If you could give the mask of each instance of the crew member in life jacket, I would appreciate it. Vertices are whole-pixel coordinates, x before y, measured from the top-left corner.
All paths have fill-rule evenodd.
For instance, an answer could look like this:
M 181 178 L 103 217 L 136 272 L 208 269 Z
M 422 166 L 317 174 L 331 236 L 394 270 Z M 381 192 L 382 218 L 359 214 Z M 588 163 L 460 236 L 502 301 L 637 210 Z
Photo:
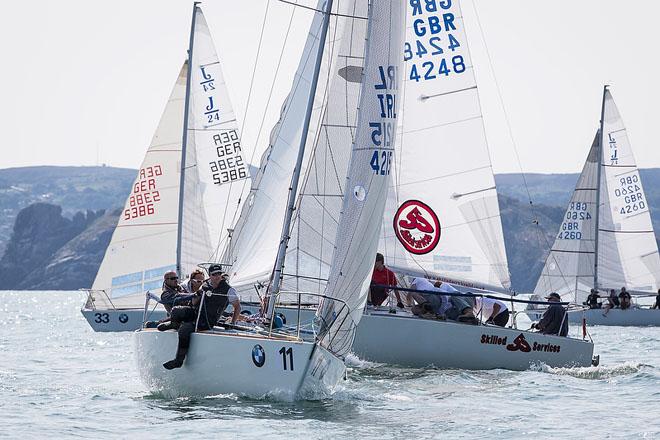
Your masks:
M 163 364 L 164 368 L 171 369 L 181 367 L 189 348 L 191 335 L 195 330 L 196 323 L 198 331 L 212 329 L 227 306 L 230 302 L 234 309 L 232 319 L 232 323 L 236 322 L 240 314 L 240 300 L 235 290 L 226 281 L 227 274 L 222 273 L 222 265 L 214 264 L 209 267 L 210 278 L 204 282 L 200 290 L 189 297 L 193 306 L 176 306 L 171 309 L 171 322 L 158 325 L 158 331 L 173 329 L 178 329 L 178 346 L 175 358 Z M 200 319 L 197 324 L 198 314 Z
M 546 334 L 563 336 L 567 336 L 568 332 L 568 321 L 564 307 L 560 304 L 561 298 L 559 294 L 555 292 L 552 292 L 545 298 L 549 301 L 549 305 L 539 322 L 532 324 L 532 328 L 538 329 L 541 333 Z

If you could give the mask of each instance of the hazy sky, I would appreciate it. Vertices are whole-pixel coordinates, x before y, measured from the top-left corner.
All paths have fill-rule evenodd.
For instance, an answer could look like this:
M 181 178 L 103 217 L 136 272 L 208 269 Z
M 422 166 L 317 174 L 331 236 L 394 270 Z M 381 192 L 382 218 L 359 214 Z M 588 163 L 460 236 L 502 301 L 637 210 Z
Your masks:
M 167 0 L 57 1 L 3 2 L 0 17 L 0 47 L 2 55 L 0 113 L 2 148 L 0 168 L 33 165 L 107 165 L 137 168 L 140 164 L 185 55 L 188 41 L 192 2 Z M 462 1 L 495 172 L 519 172 L 495 86 L 497 78 L 524 172 L 579 172 L 598 124 L 603 84 L 608 82 L 626 124 L 639 167 L 660 167 L 660 154 L 654 130 L 660 122 L 660 93 L 655 84 L 660 75 L 658 18 L 660 3 L 654 0 L 556 0 L 551 2 L 531 0 L 468 0 Z M 261 128 L 259 149 L 263 149 L 290 85 L 311 13 L 298 9 L 293 18 L 293 28 L 268 111 L 263 115 L 292 8 L 275 0 L 216 0 L 201 4 L 214 37 L 239 122 L 246 118 L 244 142 L 254 143 Z M 245 118 L 245 108 L 266 4 L 270 7 L 264 37 L 267 42 L 258 61 L 252 100 Z M 491 71 L 473 6 L 477 9 L 493 64 Z M 301 0 L 306 5 L 316 4 L 314 0 Z

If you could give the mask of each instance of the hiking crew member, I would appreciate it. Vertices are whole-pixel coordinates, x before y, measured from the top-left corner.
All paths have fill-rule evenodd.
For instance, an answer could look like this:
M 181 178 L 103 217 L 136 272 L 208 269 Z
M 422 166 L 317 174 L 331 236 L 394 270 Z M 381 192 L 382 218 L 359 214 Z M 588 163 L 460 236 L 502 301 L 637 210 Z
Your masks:
M 226 282 L 226 275 L 222 271 L 222 266 L 215 264 L 209 267 L 210 278 L 204 282 L 200 290 L 196 293 L 189 295 L 193 306 L 176 306 L 171 309 L 171 322 L 158 325 L 159 332 L 174 329 L 178 329 L 178 346 L 175 358 L 163 364 L 165 369 L 181 368 L 189 348 L 191 335 L 195 330 L 196 323 L 198 331 L 212 329 L 229 303 L 233 305 L 234 310 L 232 318 L 234 324 L 240 314 L 240 302 L 235 290 Z
M 173 271 L 169 271 L 164 274 L 164 279 L 161 296 L 161 301 L 166 310 L 169 314 L 174 304 L 174 300 L 177 295 L 186 292 L 184 288 L 177 283 L 179 279 L 177 273 Z

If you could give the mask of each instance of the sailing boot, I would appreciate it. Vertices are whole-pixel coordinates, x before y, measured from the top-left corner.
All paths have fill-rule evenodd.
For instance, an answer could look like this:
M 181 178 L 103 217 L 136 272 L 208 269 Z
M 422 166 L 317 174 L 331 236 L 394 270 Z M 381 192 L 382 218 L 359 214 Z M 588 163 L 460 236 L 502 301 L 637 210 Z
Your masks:
M 163 367 L 168 370 L 171 370 L 175 368 L 180 368 L 183 364 L 187 351 L 187 349 L 183 349 L 179 348 L 176 354 L 175 359 L 168 361 L 163 364 Z
M 170 320 L 165 322 L 164 322 L 157 325 L 158 332 L 159 331 L 166 331 L 172 329 L 178 329 L 180 325 L 180 323 Z

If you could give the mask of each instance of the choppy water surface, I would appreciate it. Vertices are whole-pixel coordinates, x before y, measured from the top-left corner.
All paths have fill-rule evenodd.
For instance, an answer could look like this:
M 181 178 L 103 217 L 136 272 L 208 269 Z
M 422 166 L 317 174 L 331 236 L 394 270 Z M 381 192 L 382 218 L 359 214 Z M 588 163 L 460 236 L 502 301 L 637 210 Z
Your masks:
M 152 438 L 193 434 L 221 438 L 243 436 L 277 438 L 330 438 L 347 437 L 408 438 L 456 437 L 483 438 L 660 438 L 660 328 L 633 328 L 599 327 L 591 330 L 602 363 L 599 367 L 576 369 L 554 369 L 541 366 L 529 372 L 490 371 L 424 370 L 396 368 L 352 359 L 349 377 L 331 399 L 288 403 L 265 400 L 253 400 L 230 395 L 191 399 L 169 399 L 149 392 L 138 379 L 132 352 L 132 333 L 94 334 L 78 310 L 84 299 L 79 292 L 0 292 L 0 437 L 39 437 Z

